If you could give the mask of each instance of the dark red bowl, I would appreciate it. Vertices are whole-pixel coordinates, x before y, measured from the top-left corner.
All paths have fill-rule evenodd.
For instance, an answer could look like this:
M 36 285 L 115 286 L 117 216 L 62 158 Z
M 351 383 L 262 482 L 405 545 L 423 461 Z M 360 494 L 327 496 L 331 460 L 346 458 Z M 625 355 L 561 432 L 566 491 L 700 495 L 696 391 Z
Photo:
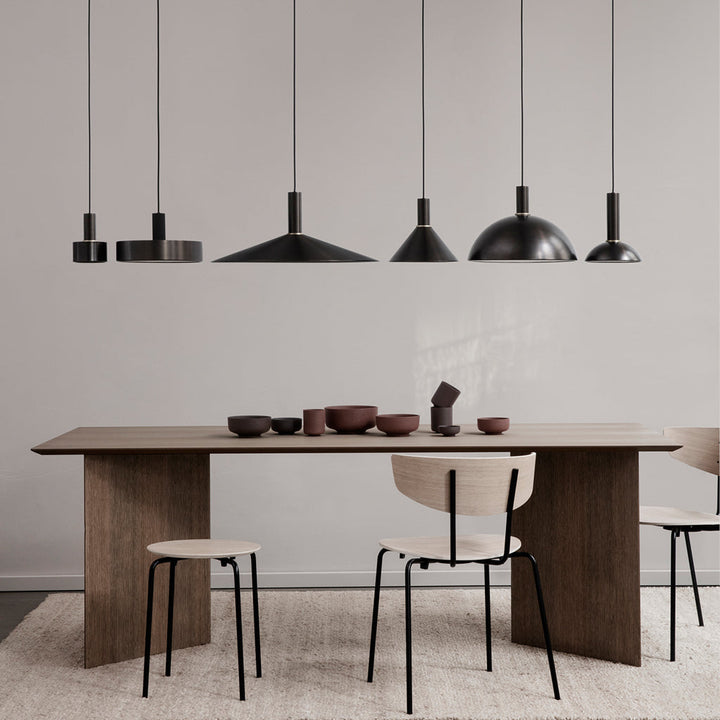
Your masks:
M 358 405 L 342 405 L 338 406 L 329 406 L 325 408 L 325 422 L 327 426 L 342 434 L 362 433 L 375 426 L 375 421 L 378 410 L 378 406 Z
M 478 429 L 486 434 L 492 435 L 495 434 L 501 434 L 509 428 L 510 424 L 509 418 L 505 417 L 486 417 L 477 419 L 477 425 Z
M 232 416 L 228 417 L 228 429 L 234 433 L 241 437 L 254 437 L 259 436 L 270 429 L 271 423 L 271 416 L 245 415 L 240 416 Z
M 376 424 L 378 429 L 389 436 L 401 436 L 408 435 L 419 428 L 420 415 L 414 414 L 380 414 L 376 416 Z

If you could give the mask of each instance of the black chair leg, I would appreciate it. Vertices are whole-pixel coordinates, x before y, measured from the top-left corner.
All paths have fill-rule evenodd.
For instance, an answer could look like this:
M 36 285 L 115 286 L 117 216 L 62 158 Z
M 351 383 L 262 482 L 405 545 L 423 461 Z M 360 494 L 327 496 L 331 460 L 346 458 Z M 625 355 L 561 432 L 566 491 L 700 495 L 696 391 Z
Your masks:
M 174 610 L 175 572 L 178 560 L 174 559 L 170 561 L 169 590 L 168 599 L 167 633 L 166 652 L 166 658 L 165 675 L 170 677 L 171 673 L 172 637 L 173 630 Z
M 413 558 L 406 563 L 405 572 L 405 609 L 406 643 L 406 712 L 412 715 L 412 641 L 411 618 L 411 572 L 413 564 L 420 562 L 419 558 Z
M 524 552 L 517 552 L 514 556 L 523 556 L 529 559 L 532 566 L 535 584 L 538 603 L 542 625 L 549 666 L 555 699 L 559 700 L 560 696 L 551 644 L 550 636 L 543 597 L 539 572 L 536 560 L 530 553 Z
M 375 583 L 371 632 L 367 682 L 373 682 L 374 661 L 376 644 L 378 615 L 382 566 L 383 557 L 387 550 L 383 548 L 379 552 L 377 558 Z
M 699 626 L 703 626 L 704 625 L 698 587 L 689 534 L 688 530 L 684 531 L 686 547 L 691 575 Z
M 488 672 L 492 671 L 492 652 L 491 623 L 490 587 L 489 576 L 489 565 L 485 562 L 484 567 L 485 604 L 485 619 L 486 641 L 486 648 L 487 670 Z
M 670 570 L 671 576 L 670 615 L 670 661 L 675 661 L 675 639 L 676 629 L 675 625 L 676 607 L 676 540 L 680 532 L 673 529 L 671 532 L 671 566 Z
M 149 570 L 148 585 L 148 596 L 147 603 L 146 624 L 145 645 L 143 675 L 143 688 L 142 697 L 148 698 L 149 674 L 149 667 L 151 646 L 152 624 L 154 581 L 155 569 L 159 564 L 170 561 L 170 558 L 159 558 L 152 562 Z
M 239 689 L 240 700 L 245 701 L 244 665 L 242 631 L 240 589 L 239 570 L 234 558 L 223 558 L 219 560 L 223 566 L 232 565 L 234 579 L 235 601 L 236 628 L 237 642 Z
M 257 580 L 257 564 L 255 554 L 251 553 L 252 594 L 253 600 L 254 630 L 256 665 L 256 678 L 262 678 L 261 661 L 261 649 L 260 640 L 259 617 L 258 587 Z

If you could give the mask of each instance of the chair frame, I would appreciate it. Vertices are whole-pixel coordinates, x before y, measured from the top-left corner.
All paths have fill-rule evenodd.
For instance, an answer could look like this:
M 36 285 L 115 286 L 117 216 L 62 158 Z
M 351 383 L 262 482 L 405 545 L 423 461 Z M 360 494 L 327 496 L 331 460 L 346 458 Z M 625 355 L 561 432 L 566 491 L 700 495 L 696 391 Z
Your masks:
M 149 572 L 143 679 L 143 697 L 148 698 L 150 653 L 151 647 L 154 582 L 155 570 L 161 564 L 170 563 L 169 576 L 167 628 L 165 676 L 171 676 L 171 666 L 175 577 L 176 565 L 182 560 L 192 560 L 196 558 L 160 557 L 152 562 Z M 240 700 L 245 701 L 244 659 L 243 650 L 239 569 L 234 556 L 207 559 L 217 559 L 223 567 L 230 565 L 233 571 L 238 664 L 239 692 Z M 257 578 L 257 565 L 255 553 L 250 553 L 251 565 L 256 674 L 257 679 L 262 677 Z
M 406 561 L 404 574 L 405 582 L 406 699 L 406 712 L 411 715 L 413 705 L 412 682 L 412 630 L 411 607 L 411 569 L 417 564 L 423 569 L 428 569 L 430 564 L 437 563 L 453 566 L 474 563 L 483 565 L 484 571 L 485 620 L 486 632 L 486 656 L 487 672 L 492 671 L 492 654 L 489 571 L 490 565 L 502 565 L 509 559 L 516 557 L 523 557 L 528 559 L 532 566 L 538 604 L 554 695 L 555 699 L 560 699 L 559 690 L 539 572 L 536 560 L 530 553 L 520 550 L 510 553 L 510 548 L 513 510 L 519 470 L 514 468 L 511 474 L 506 510 L 506 522 L 503 555 L 485 560 L 457 560 L 456 507 L 456 472 L 453 468 L 449 472 L 450 560 L 414 557 Z M 373 681 L 382 568 L 384 554 L 391 551 L 382 547 L 377 558 L 367 682 Z M 405 553 L 399 553 L 400 558 L 405 558 Z

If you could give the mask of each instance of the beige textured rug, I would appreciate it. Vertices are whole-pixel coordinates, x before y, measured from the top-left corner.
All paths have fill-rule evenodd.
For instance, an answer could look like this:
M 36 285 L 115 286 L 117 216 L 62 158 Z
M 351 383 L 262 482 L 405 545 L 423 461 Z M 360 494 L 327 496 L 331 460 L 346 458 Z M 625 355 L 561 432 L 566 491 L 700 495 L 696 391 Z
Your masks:
M 247 701 L 238 701 L 232 594 L 220 591 L 212 595 L 213 633 L 212 644 L 174 652 L 172 678 L 164 678 L 162 656 L 153 656 L 149 699 L 141 699 L 142 663 L 140 659 L 87 670 L 82 667 L 83 602 L 80 594 L 52 594 L 16 628 L 0 646 L 0 719 L 114 720 L 219 720 L 227 718 L 254 720 L 362 720 L 409 717 L 404 713 L 404 631 L 401 590 L 383 590 L 374 684 L 365 682 L 372 594 L 368 591 L 260 591 L 264 678 L 255 679 L 249 601 L 244 604 Z M 667 661 L 669 591 L 665 588 L 642 589 L 643 622 L 643 667 L 636 668 L 559 653 L 555 654 L 562 701 L 554 701 L 544 651 L 509 643 L 509 589 L 493 589 L 494 672 L 484 672 L 483 589 L 417 589 L 414 594 L 415 718 L 519 720 L 527 718 L 627 720 L 631 718 L 674 720 L 720 718 L 720 588 L 702 588 L 706 627 L 697 628 L 691 591 L 683 587 L 678 594 L 678 662 Z

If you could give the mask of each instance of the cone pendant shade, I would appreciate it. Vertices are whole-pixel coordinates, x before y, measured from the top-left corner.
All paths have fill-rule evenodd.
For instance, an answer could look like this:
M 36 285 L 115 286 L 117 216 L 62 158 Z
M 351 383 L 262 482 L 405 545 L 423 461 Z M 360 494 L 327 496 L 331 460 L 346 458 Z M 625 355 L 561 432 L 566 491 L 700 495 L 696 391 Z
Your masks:
M 468 260 L 488 262 L 561 262 L 578 260 L 569 240 L 562 230 L 549 221 L 529 214 L 529 190 L 527 186 L 518 186 L 516 190 L 517 208 L 516 214 L 493 223 L 480 234 L 471 248 Z
M 454 262 L 458 260 L 430 225 L 429 218 L 429 199 L 421 198 L 417 200 L 418 208 L 418 222 L 417 226 L 391 258 L 391 262 Z
M 289 221 L 288 233 L 265 242 L 215 260 L 214 262 L 374 262 L 371 258 L 306 235 L 301 232 L 301 192 L 288 192 L 288 211 Z

